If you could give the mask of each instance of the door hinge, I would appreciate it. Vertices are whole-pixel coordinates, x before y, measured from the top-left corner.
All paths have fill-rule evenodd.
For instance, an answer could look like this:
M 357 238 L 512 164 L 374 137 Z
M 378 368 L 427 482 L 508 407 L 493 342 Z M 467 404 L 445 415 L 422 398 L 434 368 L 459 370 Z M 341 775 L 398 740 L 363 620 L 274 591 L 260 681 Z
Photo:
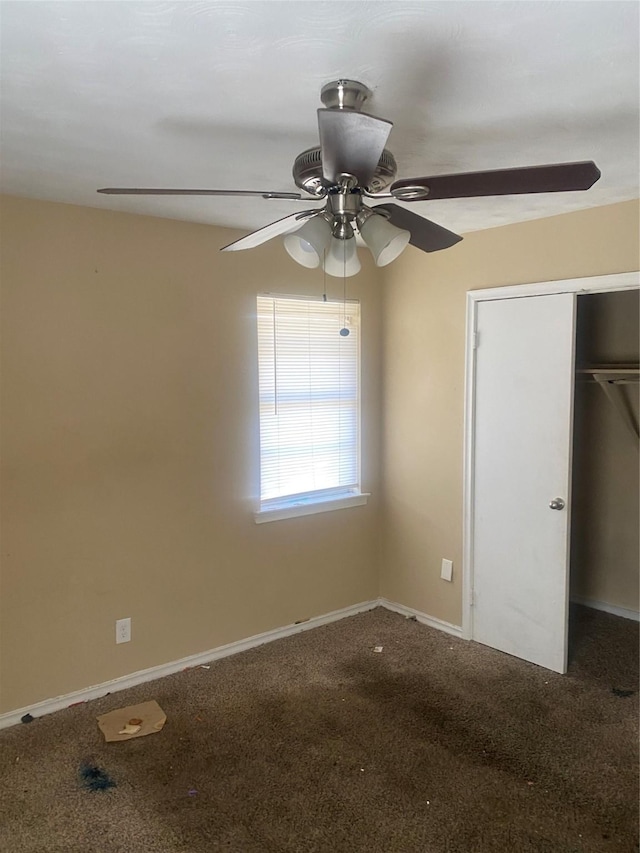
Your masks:
M 475 591 L 471 590 L 470 597 L 470 607 L 473 607 L 475 602 L 475 597 L 474 592 Z
M 473 331 L 472 343 L 472 347 L 474 351 L 478 348 L 479 338 L 479 332 L 475 331 L 474 333 Z

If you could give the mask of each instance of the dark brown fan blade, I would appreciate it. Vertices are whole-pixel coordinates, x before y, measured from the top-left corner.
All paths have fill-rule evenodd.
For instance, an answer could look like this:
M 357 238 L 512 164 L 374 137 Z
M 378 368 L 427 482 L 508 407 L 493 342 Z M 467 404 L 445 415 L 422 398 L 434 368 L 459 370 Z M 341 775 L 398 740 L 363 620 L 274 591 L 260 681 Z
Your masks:
M 419 187 L 428 189 L 427 200 L 438 199 L 534 193 L 559 192 L 589 189 L 598 179 L 601 173 L 593 161 L 579 162 L 447 175 L 403 179 L 394 183 L 390 188 L 391 194 L 408 187 Z M 399 192 L 397 197 L 407 201 L 413 200 Z
M 130 188 L 110 187 L 96 190 L 100 193 L 118 195 L 156 195 L 179 196 L 257 196 L 267 199 L 310 200 L 307 196 L 303 199 L 301 194 L 295 193 L 264 191 L 236 190 L 196 189 L 173 189 L 151 188 Z
M 302 224 L 305 220 L 318 213 L 322 208 L 309 210 L 292 214 L 275 221 L 264 227 L 255 231 L 236 241 L 221 248 L 221 251 L 235 251 L 253 248 L 283 233 L 294 230 L 298 226 Z
M 451 247 L 464 238 L 442 227 L 437 224 L 399 206 L 391 203 L 374 206 L 374 210 L 387 212 L 392 225 L 409 231 L 411 235 L 410 244 L 425 252 L 433 252 Z
M 374 174 L 390 132 L 393 126 L 391 122 L 363 113 L 346 110 L 328 109 L 318 109 L 318 118 L 323 174 L 324 178 L 332 183 L 336 183 L 341 173 L 347 173 L 355 176 L 361 186 L 367 187 Z

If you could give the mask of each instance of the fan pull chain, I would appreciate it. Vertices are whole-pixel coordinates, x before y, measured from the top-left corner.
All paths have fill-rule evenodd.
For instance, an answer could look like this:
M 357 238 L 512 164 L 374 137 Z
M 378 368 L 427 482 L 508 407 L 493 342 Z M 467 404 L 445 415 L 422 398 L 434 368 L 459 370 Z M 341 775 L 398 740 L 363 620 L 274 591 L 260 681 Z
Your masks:
M 323 251 L 323 302 L 327 303 L 326 272 L 326 267 L 325 269 L 326 261 L 326 247 Z
M 274 398 L 274 416 L 278 416 L 278 375 L 277 352 L 277 331 L 276 308 L 276 303 L 274 298 L 272 308 L 272 325 L 273 343 L 273 376 Z
M 349 335 L 349 331 L 346 327 L 346 240 L 343 240 L 343 314 L 343 327 L 339 333 L 342 337 L 346 337 Z

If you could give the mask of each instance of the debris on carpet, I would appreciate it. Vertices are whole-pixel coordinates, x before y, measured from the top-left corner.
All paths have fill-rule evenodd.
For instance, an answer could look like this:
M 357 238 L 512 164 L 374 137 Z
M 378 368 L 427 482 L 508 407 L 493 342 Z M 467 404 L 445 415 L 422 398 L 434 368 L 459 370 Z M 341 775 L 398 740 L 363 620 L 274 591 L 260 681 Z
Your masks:
M 612 687 L 611 692 L 615 695 L 622 698 L 627 698 L 635 694 L 634 690 Z
M 166 722 L 166 715 L 155 700 L 114 710 L 97 718 L 98 725 L 107 742 L 127 740 L 136 737 L 140 737 L 159 732 Z

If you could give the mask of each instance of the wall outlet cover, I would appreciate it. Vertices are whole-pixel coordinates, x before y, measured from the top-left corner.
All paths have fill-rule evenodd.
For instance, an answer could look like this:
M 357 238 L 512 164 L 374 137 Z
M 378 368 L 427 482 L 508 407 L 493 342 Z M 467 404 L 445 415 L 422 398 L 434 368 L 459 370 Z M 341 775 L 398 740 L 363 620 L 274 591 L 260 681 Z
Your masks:
M 124 618 L 116 621 L 116 644 L 125 643 L 131 641 L 131 618 Z

